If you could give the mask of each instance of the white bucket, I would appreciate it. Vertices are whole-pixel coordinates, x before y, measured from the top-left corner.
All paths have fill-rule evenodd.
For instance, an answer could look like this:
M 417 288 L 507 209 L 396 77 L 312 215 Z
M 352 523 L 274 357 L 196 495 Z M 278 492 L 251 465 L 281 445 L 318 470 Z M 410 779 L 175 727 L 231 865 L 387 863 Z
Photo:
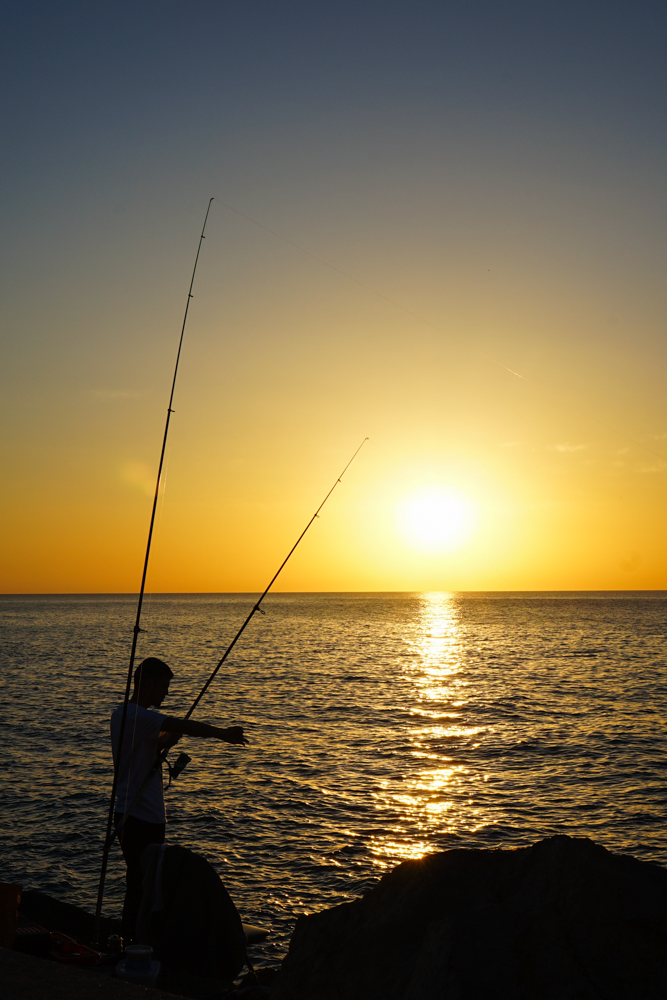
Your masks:
M 123 959 L 116 965 L 116 977 L 123 980 L 146 986 L 154 986 L 161 967 L 160 962 L 152 960 L 152 947 L 145 945 L 130 945 L 125 949 Z

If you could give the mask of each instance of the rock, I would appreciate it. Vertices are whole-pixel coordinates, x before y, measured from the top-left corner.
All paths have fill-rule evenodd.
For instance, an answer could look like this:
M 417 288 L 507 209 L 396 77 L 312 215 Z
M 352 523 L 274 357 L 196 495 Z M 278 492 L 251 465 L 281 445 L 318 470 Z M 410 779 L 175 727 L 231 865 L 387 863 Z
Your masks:
M 60 931 L 74 938 L 80 943 L 95 946 L 95 917 L 79 907 L 49 896 L 37 890 L 26 890 L 22 894 L 19 910 L 20 915 L 30 921 L 42 925 L 50 931 Z M 102 917 L 100 923 L 100 945 L 105 947 L 108 936 L 121 932 L 121 921 Z
M 288 951 L 271 991 L 271 1000 L 461 1000 L 667 1000 L 667 869 L 608 851 L 588 839 L 557 836 L 518 850 L 451 850 L 400 864 L 360 899 L 298 920 Z

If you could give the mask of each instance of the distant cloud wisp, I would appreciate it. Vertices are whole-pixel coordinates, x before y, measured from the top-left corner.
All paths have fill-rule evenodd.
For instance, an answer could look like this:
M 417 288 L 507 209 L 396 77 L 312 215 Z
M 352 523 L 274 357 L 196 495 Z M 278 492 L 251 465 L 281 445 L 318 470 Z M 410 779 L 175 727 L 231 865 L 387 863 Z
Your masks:
M 553 446 L 555 450 L 560 453 L 571 453 L 583 450 L 587 447 L 585 444 L 572 444 L 567 442 L 565 443 L 559 443 Z
M 663 461 L 660 461 L 649 466 L 645 466 L 640 469 L 640 472 L 646 474 L 651 474 L 662 473 L 667 471 L 667 462 Z
M 138 489 L 149 496 L 153 495 L 155 487 L 155 471 L 148 466 L 145 462 L 135 460 L 127 463 L 122 466 L 120 472 L 122 480 L 129 485 Z

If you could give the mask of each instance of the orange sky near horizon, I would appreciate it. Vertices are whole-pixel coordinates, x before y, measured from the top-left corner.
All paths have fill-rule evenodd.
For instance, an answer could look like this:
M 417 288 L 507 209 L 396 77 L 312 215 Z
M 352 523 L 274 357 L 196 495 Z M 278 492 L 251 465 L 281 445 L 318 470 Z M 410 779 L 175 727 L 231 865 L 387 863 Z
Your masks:
M 354 28 L 368 47 L 357 52 L 342 14 L 327 29 L 303 8 L 304 38 L 287 31 L 283 55 L 275 25 L 248 21 L 243 7 L 202 4 L 192 19 L 167 4 L 162 35 L 142 34 L 141 10 L 126 8 L 137 31 L 104 35 L 91 12 L 76 23 L 99 57 L 99 73 L 84 45 L 71 43 L 71 77 L 46 70 L 17 95 L 22 112 L 2 179 L 7 216 L 2 284 L 2 460 L 0 593 L 137 592 L 166 407 L 190 273 L 208 197 L 214 195 L 185 338 L 147 590 L 157 592 L 261 592 L 363 437 L 370 437 L 276 584 L 278 591 L 667 590 L 667 442 L 664 151 L 655 126 L 661 112 L 656 89 L 642 77 L 644 63 L 663 73 L 647 24 L 637 26 L 640 56 L 627 55 L 621 91 L 611 93 L 620 51 L 591 31 L 537 31 L 514 52 L 511 76 L 491 7 L 481 34 L 459 36 L 447 13 L 425 4 L 416 20 L 394 7 L 379 41 L 371 14 Z M 176 80 L 167 48 L 187 35 L 192 43 Z M 243 60 L 254 44 L 274 68 L 262 78 Z M 258 35 L 236 49 L 232 22 Z M 223 48 L 208 62 L 197 51 L 210 38 Z M 124 71 L 110 88 L 103 70 L 118 63 Z M 186 70 L 198 66 L 202 75 L 189 84 Z M 37 29 L 26 21 L 24 49 Z
M 258 591 L 264 587 L 364 435 L 369 439 L 279 579 L 277 591 L 667 589 L 667 533 L 662 512 L 666 463 L 659 458 L 664 426 L 655 422 L 656 399 L 642 398 L 652 373 L 621 375 L 624 357 L 608 359 L 604 379 L 592 379 L 591 358 L 571 338 L 558 357 L 534 343 L 517 358 L 515 329 L 508 335 L 514 351 L 478 331 L 484 324 L 478 306 L 468 318 L 461 302 L 455 342 L 387 302 L 320 266 L 318 275 L 295 251 L 282 266 L 295 283 L 290 300 L 280 303 L 280 281 L 269 282 L 259 306 L 247 290 L 229 305 L 217 287 L 224 265 L 219 211 L 213 214 L 185 341 L 147 589 L 161 592 Z M 157 331 L 145 340 L 164 343 L 154 366 L 146 350 L 138 378 L 118 378 L 129 357 L 114 358 L 113 330 L 109 330 L 96 382 L 68 393 L 51 409 L 56 393 L 46 392 L 30 439 L 17 432 L 12 459 L 23 475 L 4 495 L 3 523 L 11 525 L 2 572 L 3 592 L 133 592 L 138 586 L 178 326 L 180 292 L 170 294 L 172 341 Z M 432 488 L 457 492 L 475 516 L 467 536 L 445 547 L 409 537 L 401 518 L 413 498 Z M 622 378 L 626 395 L 622 406 L 609 404 Z M 562 318 L 552 321 L 553 342 L 542 333 L 552 353 Z M 242 328 L 241 346 L 227 332 L 233 322 Z M 270 323 L 273 342 L 262 343 L 262 333 Z M 315 344 L 307 345 L 314 323 L 319 328 Z M 524 286 L 521 307 L 530 326 Z M 641 433 L 641 416 L 655 433 Z

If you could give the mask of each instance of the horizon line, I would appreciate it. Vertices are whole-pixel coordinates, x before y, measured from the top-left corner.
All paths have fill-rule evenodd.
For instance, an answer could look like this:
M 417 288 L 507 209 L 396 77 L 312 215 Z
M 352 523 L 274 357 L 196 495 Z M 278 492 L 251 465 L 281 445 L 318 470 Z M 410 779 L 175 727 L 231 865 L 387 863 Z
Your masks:
M 477 594 L 667 594 L 667 588 L 650 588 L 624 589 L 592 588 L 580 589 L 576 588 L 556 589 L 537 588 L 539 589 L 491 590 L 443 590 L 435 589 L 413 590 L 327 590 L 276 591 L 266 596 L 297 595 L 321 595 L 342 594 L 349 595 L 366 594 L 370 595 L 391 594 L 450 594 L 454 595 Z M 138 597 L 138 591 L 39 591 L 19 592 L 0 592 L 0 598 L 9 597 Z M 203 591 L 151 591 L 145 597 L 176 596 L 253 596 L 262 592 L 259 588 L 255 590 Z

